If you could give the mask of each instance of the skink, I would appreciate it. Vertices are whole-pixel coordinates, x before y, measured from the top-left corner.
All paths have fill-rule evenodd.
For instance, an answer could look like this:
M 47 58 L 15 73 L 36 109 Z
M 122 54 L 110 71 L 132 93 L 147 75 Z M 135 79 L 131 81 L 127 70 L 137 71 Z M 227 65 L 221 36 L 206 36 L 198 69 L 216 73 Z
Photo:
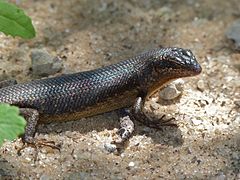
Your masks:
M 143 114 L 141 110 L 146 98 L 151 95 L 166 83 L 172 80 L 183 77 L 198 75 L 201 71 L 201 67 L 192 52 L 188 49 L 174 48 L 159 48 L 138 55 L 134 57 L 109 66 L 89 71 L 82 72 L 28 82 L 27 83 L 11 85 L 0 89 L 0 103 L 6 103 L 18 106 L 22 115 L 25 117 L 28 123 L 25 129 L 25 134 L 23 138 L 26 142 L 32 142 L 35 132 L 35 128 L 38 123 L 44 123 L 52 121 L 57 121 L 76 120 L 85 117 L 91 116 L 118 109 L 132 106 L 134 110 L 132 112 L 134 118 L 139 119 Z M 133 132 L 133 127 L 127 128 L 128 124 L 123 122 L 121 126 L 121 137 L 126 139 Z

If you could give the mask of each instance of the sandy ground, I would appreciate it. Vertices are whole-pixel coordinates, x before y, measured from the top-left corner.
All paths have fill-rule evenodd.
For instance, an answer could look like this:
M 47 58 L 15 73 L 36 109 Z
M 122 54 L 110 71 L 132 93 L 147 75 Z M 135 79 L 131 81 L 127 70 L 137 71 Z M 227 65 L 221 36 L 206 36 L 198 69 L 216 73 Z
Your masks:
M 114 112 L 73 122 L 60 123 L 53 123 L 39 126 L 36 138 L 51 140 L 57 144 L 61 145 L 61 152 L 44 147 L 39 151 L 36 162 L 34 160 L 35 150 L 30 147 L 23 150 L 21 156 L 17 156 L 17 150 L 22 146 L 21 139 L 11 143 L 7 142 L 0 149 L 0 178 L 18 179 L 64 179 L 206 179 L 240 179 L 240 77 L 239 73 L 240 53 L 234 49 L 233 43 L 227 40 L 224 33 L 234 20 L 240 18 L 240 5 L 238 0 L 221 1 L 217 0 L 189 0 L 183 1 L 175 0 L 163 1 L 153 0 L 149 1 L 139 0 L 120 1 L 108 0 L 74 0 L 64 1 L 44 0 L 38 1 L 20 1 L 20 5 L 32 19 L 37 32 L 37 38 L 28 41 L 17 38 L 13 39 L 0 34 L 0 75 L 4 78 L 14 77 L 20 82 L 31 80 L 31 61 L 29 56 L 32 49 L 37 48 L 46 50 L 53 55 L 59 55 L 64 60 L 64 69 L 62 73 L 76 72 L 105 66 L 133 56 L 137 53 L 161 46 L 175 46 L 192 49 L 204 70 L 200 76 L 186 79 L 184 91 L 181 97 L 174 102 L 150 101 L 146 103 L 146 110 L 157 116 L 165 113 L 175 117 L 178 128 L 166 127 L 158 131 L 136 123 L 136 130 L 129 143 L 120 154 L 109 153 L 104 149 L 104 144 L 110 141 L 118 126 L 118 117 Z

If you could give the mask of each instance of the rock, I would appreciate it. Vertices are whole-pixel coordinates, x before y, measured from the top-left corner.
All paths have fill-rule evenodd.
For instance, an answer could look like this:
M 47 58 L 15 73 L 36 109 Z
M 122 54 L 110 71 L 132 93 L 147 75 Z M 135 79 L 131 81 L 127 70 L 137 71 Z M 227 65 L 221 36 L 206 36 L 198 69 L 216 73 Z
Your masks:
M 105 143 L 104 146 L 105 150 L 106 150 L 110 153 L 112 153 L 116 151 L 117 147 L 115 144 L 107 143 Z
M 50 180 L 52 178 L 48 176 L 49 175 L 43 174 L 42 174 L 39 179 L 42 180 Z
M 166 100 L 172 100 L 176 98 L 182 94 L 184 82 L 184 81 L 180 79 L 175 81 L 174 81 L 171 83 L 166 87 L 161 90 L 159 94 L 160 98 Z
M 150 107 L 154 110 L 156 110 L 160 108 L 160 105 L 156 102 L 151 101 Z
M 235 21 L 234 21 L 227 31 L 226 30 L 225 36 L 226 34 L 227 38 L 234 41 L 237 49 L 240 49 L 240 19 L 239 19 Z
M 133 162 L 129 162 L 128 166 L 130 167 L 134 167 L 135 165 L 135 163 Z
M 197 83 L 197 87 L 200 91 L 204 91 L 205 87 L 205 84 L 203 80 L 199 80 Z
M 49 54 L 46 50 L 37 49 L 33 49 L 35 50 L 32 50 L 31 54 L 32 72 L 33 76 L 42 77 L 52 75 L 62 70 L 63 65 L 61 60 L 57 57 L 54 57 Z
M 218 173 L 214 178 L 211 179 L 216 180 L 226 180 L 227 179 L 225 174 L 222 172 Z
M 174 84 L 176 86 L 177 90 L 182 92 L 184 88 L 184 82 L 185 84 L 184 80 L 180 79 L 178 79 L 174 81 L 170 84 Z
M 203 123 L 201 120 L 196 119 L 192 119 L 192 123 L 197 126 Z

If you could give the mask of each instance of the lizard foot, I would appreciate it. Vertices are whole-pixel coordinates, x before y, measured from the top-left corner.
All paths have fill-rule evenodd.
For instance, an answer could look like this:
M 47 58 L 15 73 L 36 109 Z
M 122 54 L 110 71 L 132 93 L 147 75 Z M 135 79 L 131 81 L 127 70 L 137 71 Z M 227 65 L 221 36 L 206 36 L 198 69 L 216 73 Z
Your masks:
M 177 124 L 174 123 L 175 118 L 173 117 L 166 119 L 166 115 L 165 114 L 163 115 L 159 118 L 152 118 L 147 116 L 143 114 L 143 117 L 138 120 L 139 121 L 144 124 L 151 128 L 160 129 L 163 127 L 161 126 L 168 126 L 177 127 Z
M 19 150 L 18 148 L 17 154 L 20 155 L 21 155 L 21 151 L 26 148 L 29 147 L 31 147 L 35 149 L 34 161 L 36 161 L 38 156 L 39 150 L 40 148 L 45 146 L 49 147 L 53 149 L 57 149 L 60 152 L 61 147 L 59 145 L 55 145 L 55 142 L 53 141 L 48 141 L 44 139 L 40 140 L 33 140 L 33 138 L 29 138 L 27 139 L 23 138 L 23 143 L 24 143 L 22 147 Z
M 143 112 L 143 99 L 140 97 L 137 98 L 132 110 L 132 114 L 133 118 L 141 123 L 146 125 L 147 126 L 151 128 L 160 129 L 161 129 L 162 126 L 174 126 L 176 127 L 177 125 L 173 123 L 174 122 L 172 121 L 176 119 L 172 117 L 173 118 L 165 119 L 166 115 L 164 115 L 160 118 L 152 118 L 147 115 Z
M 120 127 L 118 131 L 117 132 L 118 138 L 112 143 L 117 144 L 122 144 L 124 143 L 130 138 L 134 131 L 134 124 L 130 118 L 129 116 L 125 116 L 121 118 L 120 119 Z

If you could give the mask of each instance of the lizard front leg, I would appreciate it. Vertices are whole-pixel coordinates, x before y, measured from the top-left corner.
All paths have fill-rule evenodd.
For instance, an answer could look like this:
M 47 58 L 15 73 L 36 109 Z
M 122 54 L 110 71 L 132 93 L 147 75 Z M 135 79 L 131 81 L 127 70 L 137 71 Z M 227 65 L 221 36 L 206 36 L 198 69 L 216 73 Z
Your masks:
M 177 125 L 171 122 L 174 118 L 165 119 L 164 121 L 165 115 L 164 115 L 159 119 L 155 119 L 151 118 L 144 113 L 143 109 L 144 105 L 144 101 L 142 97 L 137 97 L 134 105 L 132 109 L 132 115 L 134 119 L 149 127 L 153 128 L 160 129 L 161 126 L 175 126 Z
M 115 140 L 115 143 L 123 143 L 127 141 L 132 135 L 134 131 L 134 125 L 133 121 L 134 119 L 149 127 L 159 129 L 162 127 L 160 126 L 175 126 L 177 125 L 171 122 L 175 118 L 171 118 L 163 120 L 165 117 L 165 115 L 164 115 L 159 119 L 155 119 L 151 118 L 144 113 L 143 108 L 144 104 L 143 97 L 139 96 L 140 97 L 137 97 L 133 106 L 130 111 L 125 108 L 118 111 L 120 116 L 120 127 L 117 133 L 119 136 L 118 140 Z

